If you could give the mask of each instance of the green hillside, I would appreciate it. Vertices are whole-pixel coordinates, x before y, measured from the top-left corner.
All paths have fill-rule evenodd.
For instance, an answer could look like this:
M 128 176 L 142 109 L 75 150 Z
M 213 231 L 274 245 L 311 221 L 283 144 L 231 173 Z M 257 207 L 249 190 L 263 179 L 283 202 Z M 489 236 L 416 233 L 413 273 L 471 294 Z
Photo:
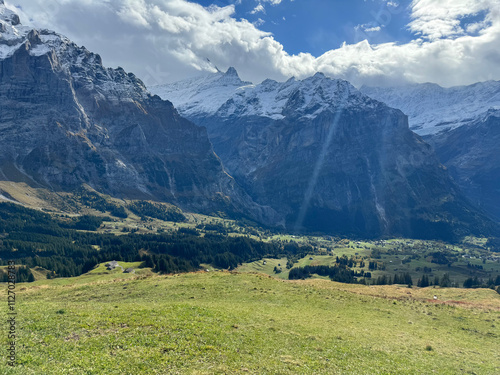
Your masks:
M 46 280 L 17 285 L 17 367 L 11 369 L 1 360 L 0 373 L 9 374 L 244 374 L 492 374 L 500 373 L 500 354 L 498 350 L 500 331 L 500 294 L 488 289 L 472 289 L 407 288 L 392 286 L 371 286 L 340 284 L 324 280 L 286 281 L 259 274 L 228 272 L 203 272 L 169 276 L 152 275 L 148 269 L 138 270 L 139 274 L 125 274 L 117 270 L 107 272 L 102 265 L 88 274 L 68 279 Z M 6 321 L 6 308 L 1 310 L 1 320 Z M 1 340 L 6 348 L 6 333 Z

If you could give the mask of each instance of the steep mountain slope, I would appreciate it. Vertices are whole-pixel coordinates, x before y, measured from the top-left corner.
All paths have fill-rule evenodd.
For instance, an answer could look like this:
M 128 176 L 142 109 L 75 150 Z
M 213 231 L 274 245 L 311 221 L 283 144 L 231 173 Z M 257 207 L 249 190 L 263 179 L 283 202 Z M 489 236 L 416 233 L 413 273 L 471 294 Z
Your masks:
M 467 86 L 445 88 L 432 84 L 413 85 L 388 88 L 373 88 L 365 87 L 361 89 L 364 93 L 393 107 L 400 109 L 409 116 L 410 128 L 424 137 L 427 142 L 434 146 L 441 162 L 449 168 L 454 178 L 469 200 L 482 208 L 493 217 L 500 221 L 500 177 L 498 170 L 500 155 L 499 141 L 500 81 L 489 81 Z
M 406 85 L 395 87 L 382 88 L 378 87 L 363 87 L 359 90 L 373 98 L 383 102 L 394 108 L 399 109 L 409 116 L 410 129 L 422 136 L 433 135 L 460 127 L 480 118 L 484 118 L 486 113 L 491 109 L 500 109 L 500 81 L 488 81 L 467 86 L 444 88 L 436 84 L 431 83 Z
M 471 201 L 495 218 L 500 221 L 500 110 L 489 110 L 483 119 L 478 119 L 464 126 L 426 138 L 429 143 L 434 147 L 440 160 L 447 166 L 454 179 L 458 182 L 461 189 Z
M 182 118 L 170 103 L 150 94 L 139 79 L 120 68 L 115 70 L 104 68 L 99 56 L 79 47 L 64 37 L 48 30 L 36 30 L 20 25 L 18 16 L 7 9 L 0 0 L 0 148 L 0 179 L 26 182 L 33 186 L 49 187 L 55 190 L 71 190 L 85 183 L 100 191 L 122 197 L 164 200 L 192 209 L 205 212 L 226 211 L 251 217 L 265 223 L 277 223 L 279 219 L 273 210 L 256 205 L 225 171 L 219 159 L 214 153 L 205 130 Z
M 283 84 L 268 79 L 259 85 L 238 84 L 240 80 L 231 68 L 226 75 L 232 77 L 231 89 L 226 102 L 217 108 L 221 100 L 207 105 L 205 111 L 193 111 L 182 99 L 188 97 L 212 98 L 218 87 L 214 83 L 203 89 L 195 85 L 186 86 L 181 98 L 177 99 L 174 90 L 164 86 L 155 90 L 178 105 L 180 112 L 196 123 L 207 127 L 214 148 L 230 172 L 258 203 L 270 205 L 285 216 L 288 228 L 366 235 L 406 235 L 410 236 L 452 238 L 457 233 L 489 231 L 490 224 L 463 199 L 436 158 L 430 146 L 408 129 L 407 117 L 401 112 L 365 96 L 345 81 L 328 79 L 322 73 L 299 82 L 293 78 Z

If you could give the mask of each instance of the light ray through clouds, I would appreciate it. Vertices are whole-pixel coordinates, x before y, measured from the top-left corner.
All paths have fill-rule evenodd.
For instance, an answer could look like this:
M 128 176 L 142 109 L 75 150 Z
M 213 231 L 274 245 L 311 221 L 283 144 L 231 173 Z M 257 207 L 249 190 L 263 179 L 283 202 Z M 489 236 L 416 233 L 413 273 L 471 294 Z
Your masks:
M 235 66 L 243 79 L 259 82 L 267 78 L 283 80 L 293 76 L 302 78 L 320 71 L 330 76 L 347 79 L 357 86 L 393 84 L 403 82 L 432 82 L 448 86 L 500 78 L 500 2 L 496 0 L 413 0 L 406 9 L 394 1 L 380 1 L 383 7 L 377 16 L 388 23 L 404 10 L 411 18 L 408 28 L 415 38 L 407 43 L 392 42 L 372 45 L 366 40 L 353 44 L 346 43 L 317 57 L 306 51 L 296 54 L 288 54 L 282 43 L 269 33 L 259 29 L 263 22 L 254 23 L 236 16 L 237 2 L 222 6 L 205 6 L 184 0 L 25 0 L 9 0 L 7 4 L 22 6 L 21 17 L 23 22 L 58 31 L 101 55 L 108 66 L 123 66 L 126 70 L 134 72 L 148 84 L 157 84 L 180 79 L 197 74 L 201 71 L 213 71 L 215 65 L 222 69 Z M 273 6 L 286 7 L 289 1 L 267 0 L 253 3 L 264 8 Z M 375 33 L 377 26 L 375 22 L 370 31 Z M 208 65 L 207 58 L 214 63 Z M 309 0 L 312 7 L 315 0 Z
M 303 226 L 304 221 L 311 202 L 312 197 L 321 171 L 325 163 L 325 158 L 330 150 L 331 144 L 341 116 L 345 108 L 347 100 L 349 96 L 349 91 L 348 87 L 344 87 L 334 118 L 328 130 L 327 137 L 326 137 L 317 160 L 302 203 L 300 209 L 294 228 L 295 228 L 295 232 L 300 232 Z

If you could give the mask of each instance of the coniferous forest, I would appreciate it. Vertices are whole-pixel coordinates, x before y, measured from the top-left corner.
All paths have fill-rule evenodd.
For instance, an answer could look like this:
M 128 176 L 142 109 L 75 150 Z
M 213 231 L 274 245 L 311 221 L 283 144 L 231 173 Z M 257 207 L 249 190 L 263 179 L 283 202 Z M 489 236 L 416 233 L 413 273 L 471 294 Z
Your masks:
M 127 262 L 138 262 L 158 273 L 180 273 L 200 270 L 203 264 L 209 264 L 221 269 L 234 269 L 244 263 L 254 262 L 264 258 L 287 258 L 288 279 L 306 279 L 316 275 L 329 277 L 332 281 L 378 285 L 402 284 L 411 286 L 414 282 L 419 287 L 438 285 L 446 287 L 451 285 L 448 275 L 430 280 L 425 273 L 416 281 L 407 273 L 386 274 L 372 278 L 372 271 L 376 271 L 378 262 L 368 261 L 368 271 L 356 270 L 356 260 L 347 256 L 337 257 L 333 265 L 313 265 L 294 267 L 295 263 L 313 250 L 312 246 L 289 242 L 265 242 L 242 236 L 230 237 L 223 226 L 210 224 L 198 225 L 198 229 L 180 228 L 176 231 L 153 234 L 140 234 L 133 232 L 121 235 L 95 232 L 107 218 L 88 215 L 71 218 L 55 218 L 46 213 L 10 203 L 0 203 L 0 266 L 4 266 L 13 259 L 18 267 L 16 276 L 18 282 L 30 282 L 35 280 L 30 268 L 40 267 L 47 270 L 47 278 L 78 276 L 91 270 L 98 264 L 112 260 Z M 462 283 L 464 288 L 486 287 L 496 289 L 500 286 L 500 277 L 485 279 L 474 276 Z M 160 207 L 153 205 L 138 204 L 135 208 L 147 216 L 160 214 Z M 442 253 L 432 252 L 432 262 L 440 264 L 445 260 Z M 8 274 L 0 270 L 0 281 L 7 281 Z M 183 215 L 172 210 L 167 214 Z M 174 218 L 182 221 L 182 217 L 176 215 Z M 362 259 L 359 267 L 365 267 Z M 376 249 L 372 255 L 378 256 Z
M 226 269 L 232 269 L 244 262 L 257 260 L 267 256 L 271 257 L 282 256 L 297 250 L 293 247 L 283 247 L 277 244 L 262 242 L 243 237 L 230 237 L 215 235 L 201 237 L 196 230 L 180 230 L 174 233 L 113 235 L 76 231 L 78 230 L 96 230 L 104 219 L 91 216 L 82 216 L 69 222 L 57 220 L 45 213 L 9 203 L 1 203 L 0 208 L 0 265 L 6 265 L 9 260 L 15 260 L 17 264 L 32 267 L 42 267 L 50 271 L 54 277 L 66 277 L 77 276 L 90 270 L 99 263 L 111 260 L 132 262 L 143 261 L 146 267 L 152 267 L 156 272 L 167 273 L 197 271 L 202 263 Z

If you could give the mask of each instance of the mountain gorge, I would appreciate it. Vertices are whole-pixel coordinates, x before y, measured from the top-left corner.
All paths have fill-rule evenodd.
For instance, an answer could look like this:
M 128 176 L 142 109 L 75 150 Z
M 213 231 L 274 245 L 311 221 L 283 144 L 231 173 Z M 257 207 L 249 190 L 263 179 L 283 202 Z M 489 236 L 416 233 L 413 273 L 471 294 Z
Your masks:
M 440 160 L 449 170 L 451 175 L 471 202 L 481 208 L 496 220 L 500 221 L 500 154 L 499 150 L 500 134 L 500 81 L 488 81 L 466 86 L 444 88 L 434 84 L 420 84 L 383 88 L 366 87 L 360 88 L 364 93 L 393 107 L 400 109 L 409 116 L 410 128 L 420 135 L 434 147 Z
M 151 91 L 173 102 L 182 114 L 197 124 L 206 127 L 215 150 L 229 171 L 259 204 L 269 205 L 286 217 L 287 227 L 295 230 L 322 231 L 374 236 L 389 235 L 453 237 L 454 233 L 471 231 L 488 232 L 492 225 L 466 201 L 450 179 L 444 167 L 440 165 L 431 147 L 409 129 L 407 118 L 401 111 L 393 109 L 361 93 L 346 81 L 330 79 L 319 73 L 302 81 L 293 78 L 283 83 L 267 80 L 256 86 L 240 80 L 235 70 L 231 68 L 225 73 L 219 73 L 170 85 L 151 87 Z M 197 101 L 204 102 L 203 106 L 193 106 Z
M 280 220 L 274 210 L 256 204 L 224 169 L 219 158 L 215 155 L 205 130 L 182 118 L 170 103 L 150 94 L 140 80 L 120 68 L 110 69 L 103 67 L 100 56 L 90 52 L 55 32 L 22 26 L 17 15 L 6 8 L 1 0 L 0 7 L 0 148 L 0 176 L 2 180 L 21 182 L 54 190 L 72 190 L 85 183 L 97 190 L 118 197 L 148 199 L 168 201 L 188 209 L 209 213 L 220 211 L 251 218 L 270 225 L 278 224 Z

